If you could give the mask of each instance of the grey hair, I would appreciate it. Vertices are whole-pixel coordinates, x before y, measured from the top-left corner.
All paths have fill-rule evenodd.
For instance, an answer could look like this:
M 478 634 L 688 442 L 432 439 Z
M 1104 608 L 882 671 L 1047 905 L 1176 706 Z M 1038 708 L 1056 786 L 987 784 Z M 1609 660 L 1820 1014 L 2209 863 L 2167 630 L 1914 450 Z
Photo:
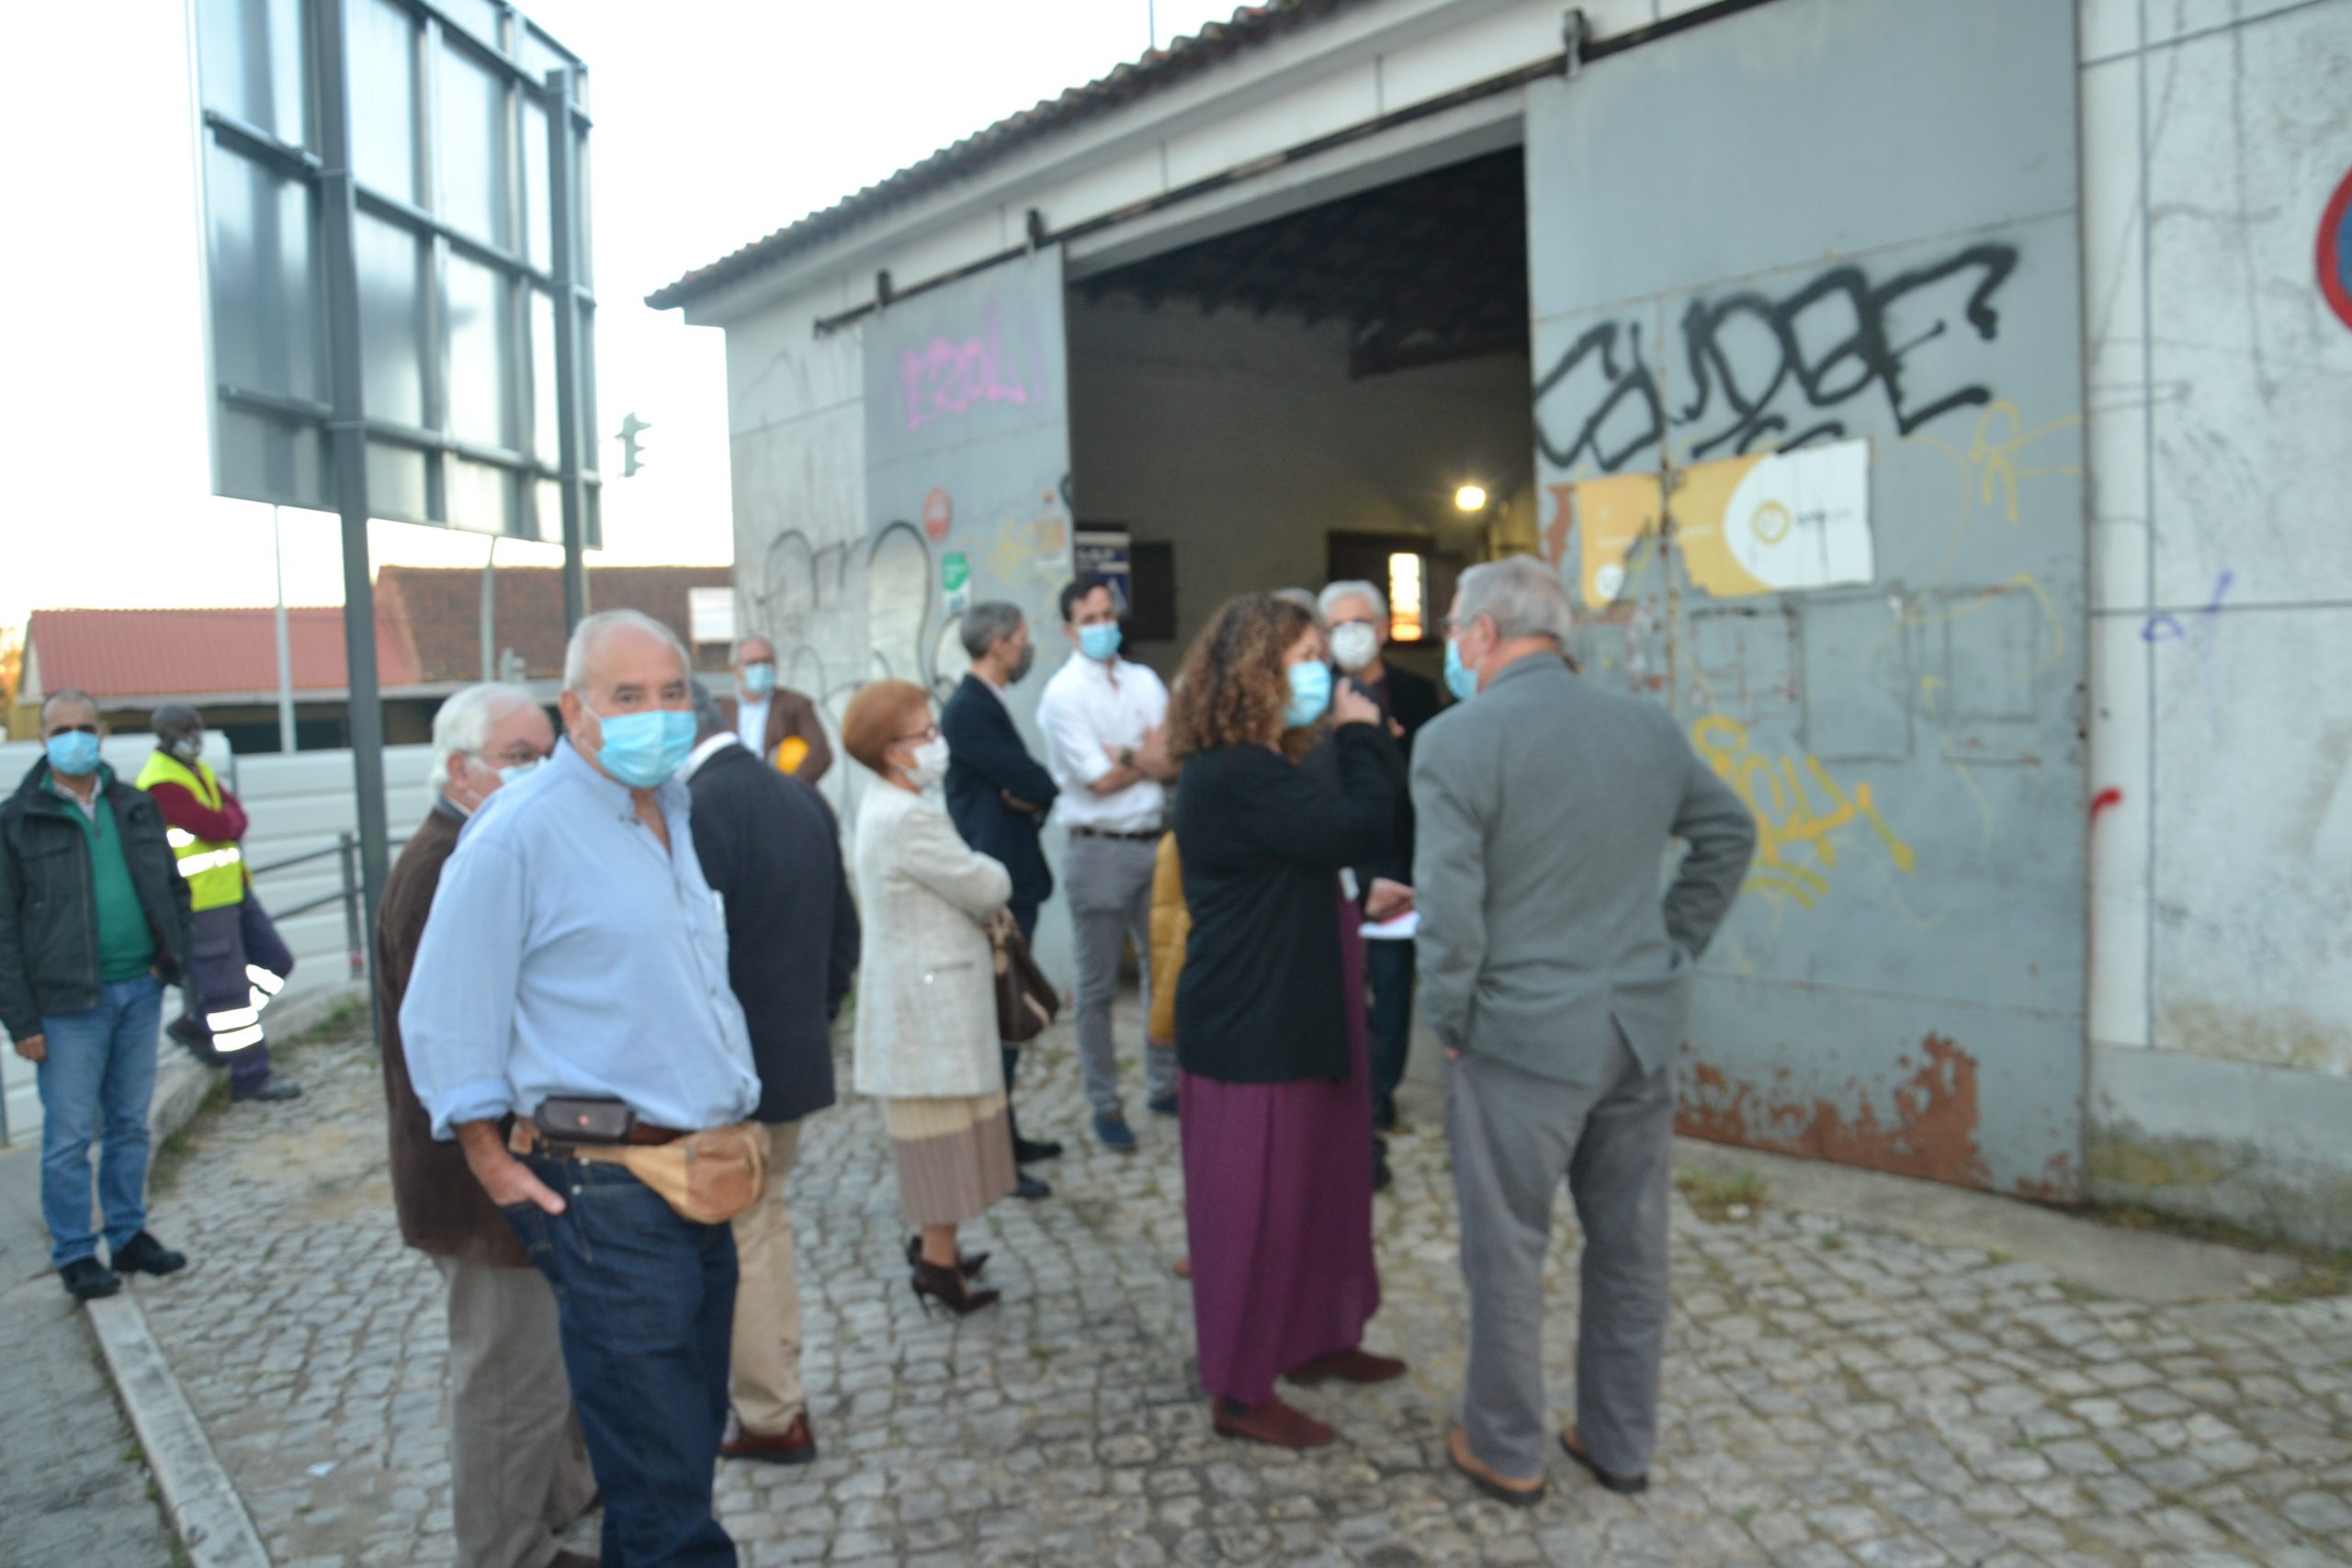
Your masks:
M 649 631 L 662 637 L 678 655 L 683 674 L 692 677 L 693 660 L 675 632 L 665 624 L 639 611 L 624 608 L 595 613 L 583 618 L 573 630 L 567 647 L 564 664 L 564 683 L 567 690 L 586 696 L 586 666 L 594 643 L 606 632 L 625 626 Z
M 773 639 L 760 633 L 752 632 L 739 637 L 733 646 L 731 661 L 739 666 L 742 661 L 744 650 L 749 643 L 758 641 L 768 649 L 772 659 L 775 655 L 775 645 Z
M 450 781 L 450 759 L 458 755 L 480 755 L 492 728 L 511 713 L 538 705 L 529 693 L 519 686 L 499 682 L 484 682 L 467 686 L 447 698 L 434 716 L 431 738 L 433 759 L 427 783 L 435 797 L 446 792 Z
M 158 739 L 165 742 L 192 737 L 203 731 L 204 722 L 199 709 L 185 702 L 172 701 L 159 705 L 151 716 L 150 728 Z
M 1391 613 L 1386 598 L 1378 587 L 1367 581 L 1352 580 L 1335 581 L 1326 586 L 1318 596 L 1317 608 L 1323 619 L 1329 622 L 1332 606 L 1340 600 L 1349 597 L 1363 597 L 1370 605 L 1375 619 L 1387 620 Z
M 94 713 L 99 711 L 96 700 L 85 691 L 79 688 L 69 687 L 60 689 L 45 697 L 39 709 L 40 725 L 45 729 L 51 708 L 60 704 L 78 702 L 91 708 Z
M 717 699 L 704 681 L 698 678 L 689 680 L 692 710 L 695 717 L 697 743 L 729 728 Z
M 1514 556 L 1470 567 L 1459 579 L 1453 615 L 1457 626 L 1483 614 L 1494 620 L 1498 637 L 1506 639 L 1532 637 L 1547 638 L 1565 647 L 1573 624 L 1566 592 L 1557 572 L 1532 557 Z
M 1295 604 L 1308 613 L 1314 619 L 1318 628 L 1324 627 L 1326 621 L 1315 594 L 1306 589 L 1295 587 L 1274 590 L 1270 597 Z
M 989 601 L 977 604 L 965 612 L 961 625 L 961 640 L 968 656 L 976 660 L 985 656 L 997 642 L 1013 634 L 1026 619 L 1019 606 L 1005 601 Z

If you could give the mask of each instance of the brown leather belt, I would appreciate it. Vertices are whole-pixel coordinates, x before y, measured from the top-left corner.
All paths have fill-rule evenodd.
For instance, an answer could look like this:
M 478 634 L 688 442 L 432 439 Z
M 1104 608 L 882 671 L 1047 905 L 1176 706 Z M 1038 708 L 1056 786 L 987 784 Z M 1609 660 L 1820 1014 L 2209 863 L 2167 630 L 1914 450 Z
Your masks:
M 1137 831 L 1115 831 L 1074 825 L 1069 830 L 1071 836 L 1122 841 L 1157 842 L 1164 834 L 1165 829 L 1159 829 Z
M 654 1145 L 666 1145 L 690 1135 L 683 1131 L 660 1127 L 642 1122 L 635 1122 L 623 1141 L 630 1144 Z

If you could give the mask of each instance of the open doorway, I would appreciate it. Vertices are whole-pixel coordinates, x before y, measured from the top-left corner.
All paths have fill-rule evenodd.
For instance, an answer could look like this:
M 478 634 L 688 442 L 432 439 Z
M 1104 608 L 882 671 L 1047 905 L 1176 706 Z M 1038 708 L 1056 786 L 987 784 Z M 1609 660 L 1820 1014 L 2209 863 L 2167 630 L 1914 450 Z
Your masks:
M 1516 147 L 1359 192 L 1077 281 L 1067 296 L 1073 508 L 1081 536 L 1094 521 L 1114 523 L 1134 541 L 1136 595 L 1158 594 L 1173 611 L 1130 629 L 1134 656 L 1170 673 L 1192 636 L 1229 596 L 1351 577 L 1420 595 L 1419 637 L 1399 637 L 1397 661 L 1434 677 L 1442 655 L 1440 624 L 1460 569 L 1485 558 L 1537 548 L 1523 164 Z

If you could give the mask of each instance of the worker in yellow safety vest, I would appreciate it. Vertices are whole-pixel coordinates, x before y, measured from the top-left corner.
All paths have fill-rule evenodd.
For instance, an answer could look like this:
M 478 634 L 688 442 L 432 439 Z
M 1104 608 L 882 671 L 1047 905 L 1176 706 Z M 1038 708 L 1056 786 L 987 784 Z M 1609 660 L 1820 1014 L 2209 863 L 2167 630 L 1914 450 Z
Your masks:
M 151 722 L 158 744 L 135 782 L 156 804 L 191 897 L 195 921 L 189 994 L 182 1013 L 166 1029 L 173 1038 L 207 1064 L 229 1066 L 232 1100 L 278 1101 L 300 1096 L 300 1086 L 274 1077 L 260 1012 L 283 988 L 294 959 L 252 888 L 242 845 L 248 825 L 245 810 L 203 760 L 204 722 L 198 709 L 182 702 L 159 706 Z

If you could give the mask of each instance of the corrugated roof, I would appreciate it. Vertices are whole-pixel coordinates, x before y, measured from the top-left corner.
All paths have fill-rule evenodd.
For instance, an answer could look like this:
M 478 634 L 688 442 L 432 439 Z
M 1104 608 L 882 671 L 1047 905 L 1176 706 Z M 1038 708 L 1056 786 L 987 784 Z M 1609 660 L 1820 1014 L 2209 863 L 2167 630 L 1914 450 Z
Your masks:
M 684 276 L 646 297 L 644 303 L 656 310 L 680 306 L 782 260 L 826 243 L 895 206 L 905 205 L 1043 138 L 1183 81 L 1240 52 L 1362 0 L 1268 0 L 1268 4 L 1241 7 L 1227 23 L 1213 23 L 1099 79 L 997 122 L 882 180 Z
M 277 682 L 275 612 L 271 606 L 164 609 L 44 609 L 29 615 L 26 635 L 45 694 L 74 687 L 99 697 L 175 697 L 276 689 Z M 348 683 L 341 608 L 332 606 L 288 607 L 288 640 L 294 687 L 298 690 L 343 690 Z M 377 623 L 379 681 L 385 687 L 417 684 L 420 679 L 415 650 L 402 626 L 379 609 Z

